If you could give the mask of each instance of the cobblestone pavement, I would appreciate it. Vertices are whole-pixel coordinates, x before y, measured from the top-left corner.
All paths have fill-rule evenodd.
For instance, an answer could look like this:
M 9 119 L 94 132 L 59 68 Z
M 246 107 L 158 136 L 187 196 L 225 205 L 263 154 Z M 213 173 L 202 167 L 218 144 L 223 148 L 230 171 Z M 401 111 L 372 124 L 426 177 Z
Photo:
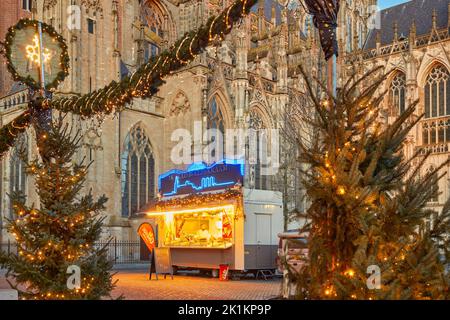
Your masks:
M 268 281 L 250 279 L 240 280 L 220 281 L 217 279 L 204 276 L 190 275 L 175 275 L 172 281 L 169 276 L 165 279 L 161 276 L 156 280 L 148 280 L 148 274 L 144 271 L 119 271 L 113 278 L 118 280 L 117 287 L 113 292 L 113 296 L 117 297 L 123 294 L 125 299 L 140 300 L 248 300 L 263 300 L 273 298 L 279 295 L 281 279 L 267 280 Z M 0 289 L 8 289 L 9 287 L 5 279 L 4 274 L 0 272 Z

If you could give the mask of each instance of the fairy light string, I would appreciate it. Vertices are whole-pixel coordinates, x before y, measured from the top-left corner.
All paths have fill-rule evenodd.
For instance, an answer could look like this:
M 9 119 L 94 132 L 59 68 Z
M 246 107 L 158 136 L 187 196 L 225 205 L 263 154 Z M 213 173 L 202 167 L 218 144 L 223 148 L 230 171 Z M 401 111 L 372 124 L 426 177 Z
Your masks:
M 176 42 L 172 47 L 139 68 L 131 77 L 127 76 L 119 82 L 113 81 L 105 87 L 83 96 L 57 97 L 50 101 L 46 107 L 58 110 L 65 113 L 69 112 L 79 115 L 83 119 L 102 117 L 115 112 L 119 112 L 135 98 L 149 98 L 157 92 L 159 87 L 164 83 L 163 78 L 178 70 L 190 62 L 209 45 L 218 38 L 221 39 L 232 30 L 232 25 L 248 13 L 257 0 L 237 0 L 218 15 L 212 17 L 201 27 L 197 31 L 193 31 Z M 15 119 L 14 126 L 20 126 L 20 128 L 14 128 L 12 123 L 4 126 L 0 129 L 0 156 L 4 155 L 12 146 L 17 135 L 25 130 L 31 123 L 30 114 Z M 60 57 L 62 70 L 55 81 L 55 88 L 64 78 L 68 74 L 69 62 L 66 45 L 63 38 L 50 26 L 42 23 L 44 31 L 49 33 L 54 40 L 60 42 L 63 52 Z M 6 56 L 11 54 L 11 43 L 16 30 L 29 25 L 36 25 L 37 21 L 24 19 L 11 29 L 4 43 Z M 7 63 L 8 69 L 16 80 L 22 80 L 27 86 L 32 87 L 37 86 L 22 79 L 11 63 Z
M 174 72 L 193 60 L 201 52 L 218 37 L 223 39 L 223 36 L 231 31 L 232 25 L 249 12 L 251 7 L 258 1 L 255 0 L 238 0 L 223 11 L 218 15 L 210 18 L 207 23 L 194 32 L 189 33 L 175 43 L 172 47 L 142 66 L 130 77 L 126 77 L 119 83 L 113 81 L 103 92 L 100 88 L 100 96 L 95 106 L 90 106 L 81 111 L 82 105 L 91 102 L 94 98 L 93 94 L 88 95 L 84 101 L 83 97 L 69 98 L 65 97 L 53 99 L 52 103 L 52 107 L 64 112 L 71 112 L 77 114 L 81 114 L 85 117 L 91 117 L 97 114 L 108 114 L 114 112 L 120 112 L 128 102 L 129 104 L 133 98 L 146 98 L 150 97 L 157 92 L 157 87 L 163 84 L 162 78 Z

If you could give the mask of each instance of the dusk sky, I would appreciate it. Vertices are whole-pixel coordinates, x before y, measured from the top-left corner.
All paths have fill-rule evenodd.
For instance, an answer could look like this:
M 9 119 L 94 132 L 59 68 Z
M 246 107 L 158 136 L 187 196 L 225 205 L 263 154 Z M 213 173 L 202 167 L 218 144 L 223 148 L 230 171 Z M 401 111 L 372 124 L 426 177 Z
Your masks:
M 398 4 L 404 3 L 408 1 L 409 0 L 379 0 L 378 3 L 378 4 L 382 10 L 383 9 L 394 6 Z

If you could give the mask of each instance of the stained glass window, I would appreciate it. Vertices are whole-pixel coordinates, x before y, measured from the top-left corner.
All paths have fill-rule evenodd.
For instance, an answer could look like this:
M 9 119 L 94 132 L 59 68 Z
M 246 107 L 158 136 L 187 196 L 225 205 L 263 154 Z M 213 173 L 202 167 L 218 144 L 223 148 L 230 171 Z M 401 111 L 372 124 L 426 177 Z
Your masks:
M 425 118 L 439 117 L 444 116 L 450 115 L 450 89 L 449 72 L 443 65 L 438 65 L 432 69 L 429 74 L 425 86 Z
M 10 194 L 17 192 L 21 192 L 26 193 L 26 165 L 23 159 L 20 154 L 26 155 L 28 151 L 28 139 L 26 135 L 21 135 L 17 142 L 16 147 L 12 150 L 10 158 Z M 10 217 L 13 217 L 12 203 L 10 209 Z
M 352 32 L 352 21 L 351 17 L 347 17 L 347 40 L 346 46 L 347 52 L 351 52 L 352 50 L 353 33 Z
M 434 189 L 435 193 L 433 197 L 428 201 L 433 202 L 438 202 L 439 185 L 438 182 L 438 174 L 436 171 L 433 175 L 432 180 L 433 178 L 433 184 L 432 188 Z M 435 170 L 434 167 L 430 167 L 427 174 L 429 174 Z
M 215 142 L 215 147 L 211 154 L 212 160 L 216 162 L 221 160 L 224 158 L 225 150 L 225 126 L 223 114 L 221 109 L 217 102 L 216 97 L 213 97 L 209 105 L 208 112 L 207 125 L 207 129 L 214 129 L 208 132 L 209 141 Z M 213 132 L 217 129 L 216 133 Z M 217 134 L 220 132 L 222 134 Z
M 150 200 L 154 197 L 155 189 L 154 158 L 150 142 L 143 128 L 138 124 L 132 128 L 125 141 L 125 149 L 121 156 L 122 179 L 122 215 L 126 217 L 133 215 L 137 212 Z
M 262 174 L 263 161 L 264 161 L 263 157 L 267 155 L 267 147 L 268 139 L 266 130 L 266 126 L 263 121 L 259 112 L 254 110 L 250 112 L 250 123 L 249 127 L 256 131 L 256 150 L 250 150 L 250 152 L 255 152 L 255 155 L 249 154 L 249 157 L 255 158 L 256 162 L 253 166 L 254 166 L 254 183 L 254 188 L 257 189 L 267 190 L 269 186 L 268 180 L 269 176 Z
M 450 142 L 450 119 L 448 118 L 450 115 L 450 83 L 448 70 L 443 65 L 437 65 L 430 71 L 425 84 L 424 97 L 425 121 L 422 121 L 422 142 L 424 145 L 431 144 L 438 144 Z
M 390 85 L 389 94 L 389 99 L 393 112 L 397 115 L 403 113 L 405 110 L 405 104 L 406 98 L 405 100 L 406 84 L 406 77 L 404 73 L 398 72 L 392 80 Z
M 151 58 L 157 56 L 160 52 L 160 44 L 162 40 L 164 32 L 164 19 L 163 14 L 159 8 L 155 5 L 153 1 L 141 1 L 141 6 L 140 10 L 141 20 L 144 25 L 148 28 L 146 34 L 146 39 L 144 43 L 144 52 L 145 60 L 147 61 Z

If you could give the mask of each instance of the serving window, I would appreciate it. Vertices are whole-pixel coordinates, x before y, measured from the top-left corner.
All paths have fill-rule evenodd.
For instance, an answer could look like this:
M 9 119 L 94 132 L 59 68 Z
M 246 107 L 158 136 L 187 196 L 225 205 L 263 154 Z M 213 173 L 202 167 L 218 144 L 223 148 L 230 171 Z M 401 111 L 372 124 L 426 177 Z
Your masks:
M 225 207 L 205 208 L 203 209 L 187 210 L 180 212 L 169 212 L 164 215 L 165 219 L 164 234 L 164 246 L 171 247 L 189 247 L 212 248 L 228 248 L 232 246 L 233 242 L 233 227 L 234 206 L 223 206 Z

